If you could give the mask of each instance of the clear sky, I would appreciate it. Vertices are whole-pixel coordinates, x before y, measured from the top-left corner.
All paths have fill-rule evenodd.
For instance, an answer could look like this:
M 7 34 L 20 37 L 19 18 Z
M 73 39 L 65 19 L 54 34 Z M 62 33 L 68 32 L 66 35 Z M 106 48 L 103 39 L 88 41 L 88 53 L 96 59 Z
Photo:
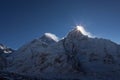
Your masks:
M 49 32 L 55 34 L 60 38 L 65 36 L 69 30 L 73 28 L 76 24 L 80 24 L 84 26 L 85 28 L 86 29 L 95 36 L 104 38 L 109 39 L 115 42 L 120 43 L 120 0 L 0 0 L 0 43 L 2 43 L 8 46 L 16 49 L 23 45 L 25 43 L 30 41 L 35 38 L 39 37 L 45 33 L 45 32 Z

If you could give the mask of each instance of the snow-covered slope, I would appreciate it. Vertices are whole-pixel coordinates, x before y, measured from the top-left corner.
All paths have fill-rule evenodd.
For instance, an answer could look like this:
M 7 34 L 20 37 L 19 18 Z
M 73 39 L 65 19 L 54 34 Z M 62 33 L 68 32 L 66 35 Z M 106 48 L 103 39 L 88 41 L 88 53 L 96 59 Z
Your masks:
M 64 76 L 65 78 L 65 75 L 70 78 L 73 77 L 81 79 L 80 78 L 81 73 L 88 75 L 96 76 L 96 75 L 102 78 L 104 77 L 102 76 L 113 75 L 111 76 L 120 74 L 120 50 L 120 46 L 113 42 L 109 40 L 98 38 L 91 38 L 85 35 L 83 35 L 78 27 L 76 27 L 68 33 L 68 35 L 63 39 L 58 41 L 51 36 L 45 34 L 45 35 L 38 39 L 36 39 L 24 45 L 19 49 L 17 50 L 13 56 L 9 57 L 9 61 L 11 61 L 8 68 L 7 69 L 8 71 L 17 73 L 30 75 L 41 76 L 47 75 L 50 77 L 58 77 Z

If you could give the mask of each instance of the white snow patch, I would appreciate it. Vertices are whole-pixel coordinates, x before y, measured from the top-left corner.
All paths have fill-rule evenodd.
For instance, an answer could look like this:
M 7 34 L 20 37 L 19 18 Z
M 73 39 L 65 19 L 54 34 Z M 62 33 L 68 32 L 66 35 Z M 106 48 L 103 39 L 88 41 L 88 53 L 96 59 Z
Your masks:
M 45 33 L 45 37 L 46 36 L 53 39 L 53 40 L 58 41 L 59 41 L 59 39 L 55 34 L 49 33 Z
M 12 51 L 6 51 L 5 49 L 4 53 L 12 53 Z

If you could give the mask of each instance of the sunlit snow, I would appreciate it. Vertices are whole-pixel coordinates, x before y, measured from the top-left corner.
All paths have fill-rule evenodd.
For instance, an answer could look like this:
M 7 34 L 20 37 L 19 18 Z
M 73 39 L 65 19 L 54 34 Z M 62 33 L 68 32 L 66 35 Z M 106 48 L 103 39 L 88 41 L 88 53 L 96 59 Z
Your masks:
M 89 37 L 93 37 L 90 32 L 86 31 L 84 27 L 80 25 L 81 26 L 76 26 L 77 30 L 79 30 L 83 35 L 87 35 Z

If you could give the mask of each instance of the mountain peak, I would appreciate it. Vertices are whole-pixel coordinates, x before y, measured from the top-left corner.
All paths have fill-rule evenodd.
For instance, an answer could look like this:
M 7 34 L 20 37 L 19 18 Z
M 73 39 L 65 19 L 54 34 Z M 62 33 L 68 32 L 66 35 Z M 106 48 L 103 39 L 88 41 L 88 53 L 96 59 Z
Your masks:
M 83 34 L 82 29 L 82 27 L 81 26 L 77 26 L 71 31 L 76 32 L 80 34 Z
M 58 41 L 58 37 L 54 34 L 50 33 L 45 33 L 44 36 L 45 36 L 52 39 L 56 41 Z
M 10 48 L 9 48 L 6 46 L 2 44 L 0 44 L 0 53 L 10 53 L 14 52 L 14 50 Z
M 42 41 L 48 43 L 46 44 L 51 44 L 57 42 L 58 42 L 58 37 L 55 35 L 51 33 L 46 33 L 39 39 Z
M 6 47 L 2 44 L 0 44 L 0 49 L 5 49 Z
M 80 25 L 81 26 L 77 26 L 73 29 L 71 29 L 73 30 L 69 32 L 68 36 L 77 37 L 86 37 L 84 36 L 89 37 L 94 37 L 90 35 L 92 34 L 91 33 L 86 31 L 84 27 Z
M 84 36 L 81 30 L 81 27 L 77 26 L 69 32 L 67 37 L 71 37 L 74 38 L 72 37 L 76 38 Z
M 82 28 L 84 27 L 81 26 L 76 26 L 74 29 L 78 31 L 82 32 Z

